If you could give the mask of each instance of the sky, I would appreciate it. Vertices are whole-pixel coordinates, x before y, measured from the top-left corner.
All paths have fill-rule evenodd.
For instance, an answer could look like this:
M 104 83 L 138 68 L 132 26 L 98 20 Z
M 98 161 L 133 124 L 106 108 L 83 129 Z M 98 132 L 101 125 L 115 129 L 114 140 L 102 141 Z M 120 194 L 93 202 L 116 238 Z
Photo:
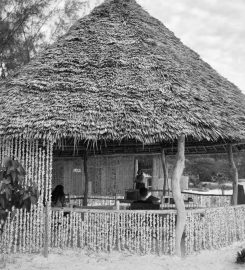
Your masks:
M 235 84 L 245 93 L 245 0 L 137 0 L 138 3 L 153 16 L 163 22 L 165 26 L 175 33 L 176 36 L 181 39 L 183 43 L 195 51 L 207 62 L 223 76 Z

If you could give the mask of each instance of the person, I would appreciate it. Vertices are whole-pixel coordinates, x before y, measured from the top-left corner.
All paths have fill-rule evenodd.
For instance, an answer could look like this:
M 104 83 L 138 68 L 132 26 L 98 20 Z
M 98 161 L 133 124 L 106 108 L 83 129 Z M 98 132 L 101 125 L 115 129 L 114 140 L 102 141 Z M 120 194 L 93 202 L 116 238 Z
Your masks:
M 53 191 L 52 190 L 51 199 L 51 206 L 54 207 L 64 207 L 65 205 L 65 199 L 64 186 L 62 185 L 57 185 Z
M 144 174 L 142 170 L 138 170 L 137 175 L 135 180 L 136 186 L 135 188 L 139 190 L 141 188 L 145 187 L 144 178 Z
M 155 204 L 160 204 L 160 199 L 156 197 L 151 195 L 151 194 L 148 190 L 147 188 L 143 187 L 141 189 L 140 187 L 139 193 L 140 197 L 140 201 L 143 202 Z
M 140 209 L 160 209 L 160 199 L 156 197 L 151 195 L 147 188 L 143 187 L 139 189 L 140 200 L 132 202 L 130 208 L 135 210 Z

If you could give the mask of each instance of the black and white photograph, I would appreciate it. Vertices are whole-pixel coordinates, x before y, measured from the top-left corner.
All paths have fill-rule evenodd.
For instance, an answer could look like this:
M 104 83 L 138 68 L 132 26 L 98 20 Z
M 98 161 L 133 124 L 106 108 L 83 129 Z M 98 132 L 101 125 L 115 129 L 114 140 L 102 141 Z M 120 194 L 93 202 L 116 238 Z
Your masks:
M 245 269 L 245 0 L 38 0 L 0 0 L 0 269 L 9 270 L 234 270 Z

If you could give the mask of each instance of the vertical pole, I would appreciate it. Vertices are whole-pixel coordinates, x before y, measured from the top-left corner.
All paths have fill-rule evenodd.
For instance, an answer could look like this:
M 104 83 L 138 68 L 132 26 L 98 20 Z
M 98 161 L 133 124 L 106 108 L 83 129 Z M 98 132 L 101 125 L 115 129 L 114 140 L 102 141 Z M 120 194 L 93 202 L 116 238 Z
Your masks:
M 135 156 L 134 165 L 134 171 L 133 184 L 133 188 L 135 188 L 135 180 L 138 170 L 138 160 Z
M 48 206 L 46 203 L 46 206 L 44 208 L 44 254 L 43 254 L 46 259 L 48 256 L 48 251 L 49 241 L 48 237 L 49 233 L 49 219 L 48 210 Z
M 230 175 L 232 179 L 233 187 L 232 205 L 237 205 L 238 199 L 238 172 L 234 161 L 232 148 L 232 144 L 228 144 L 228 157 L 230 168 Z
M 87 206 L 88 202 L 88 176 L 87 161 L 88 156 L 87 155 L 87 151 L 85 151 L 84 156 L 84 167 L 85 183 L 85 188 L 84 193 L 83 206 Z
M 175 163 L 172 178 L 172 190 L 173 196 L 177 210 L 177 220 L 176 229 L 175 248 L 175 252 L 177 256 L 181 256 L 181 241 L 186 221 L 186 212 L 183 198 L 182 198 L 180 186 L 180 180 L 184 169 L 185 159 L 185 137 L 183 134 L 179 136 L 178 141 L 178 151 L 177 151 Z
M 164 177 L 163 192 L 163 196 L 167 195 L 166 194 L 166 188 L 168 185 L 168 169 L 166 160 L 166 156 L 163 148 L 162 147 L 161 154 L 161 158 L 163 171 Z

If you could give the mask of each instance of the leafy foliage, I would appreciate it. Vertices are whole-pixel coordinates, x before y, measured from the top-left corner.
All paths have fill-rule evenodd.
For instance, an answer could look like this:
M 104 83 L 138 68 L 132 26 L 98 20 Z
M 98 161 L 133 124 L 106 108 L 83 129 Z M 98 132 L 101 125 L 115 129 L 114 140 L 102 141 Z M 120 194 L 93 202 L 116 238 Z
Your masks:
M 237 254 L 236 263 L 240 264 L 244 264 L 245 262 L 245 248 L 244 248 L 239 252 Z
M 87 0 L 62 0 L 64 1 L 52 0 L 1 0 L 0 3 L 0 79 L 4 79 L 8 73 L 12 74 L 17 68 L 29 62 L 32 57 L 35 56 L 38 51 L 44 48 L 55 40 L 61 35 L 68 30 L 71 25 L 80 15 L 81 10 L 86 9 Z
M 22 166 L 17 160 L 13 160 L 7 157 L 4 162 L 4 166 L 0 173 L 0 224 L 3 225 L 9 211 L 10 211 L 14 208 L 12 207 L 25 209 L 30 212 L 31 204 L 36 204 L 38 199 L 38 193 L 37 189 L 34 185 L 32 186 L 25 186 L 24 181 L 26 173 Z
M 213 155 L 213 157 L 200 157 L 193 159 L 188 159 L 186 160 L 186 164 L 185 173 L 189 175 L 197 175 L 199 176 L 199 180 L 200 182 L 205 181 L 216 182 L 220 185 L 229 181 L 230 177 L 229 176 L 229 166 L 228 161 L 226 156 L 217 156 Z

